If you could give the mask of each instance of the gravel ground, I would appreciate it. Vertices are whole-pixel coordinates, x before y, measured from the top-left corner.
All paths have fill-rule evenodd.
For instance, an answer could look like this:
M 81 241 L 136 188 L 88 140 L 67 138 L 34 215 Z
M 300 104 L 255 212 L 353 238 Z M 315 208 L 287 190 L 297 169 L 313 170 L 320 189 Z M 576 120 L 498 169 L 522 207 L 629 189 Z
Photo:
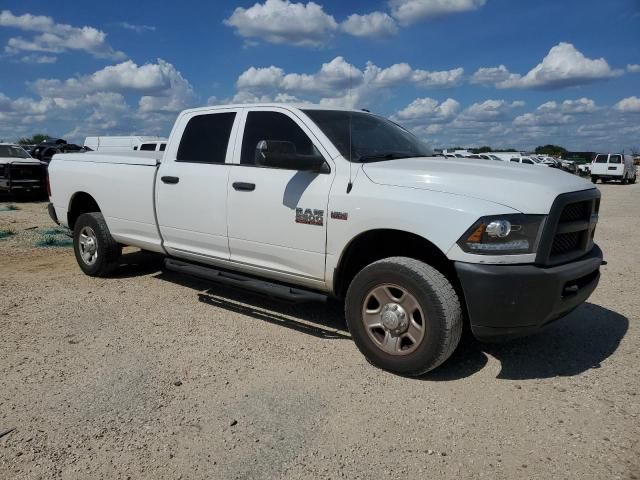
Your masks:
M 130 251 L 113 279 L 94 279 L 81 275 L 64 234 L 52 229 L 43 203 L 17 203 L 18 210 L 7 210 L 8 203 L 0 203 L 0 231 L 13 233 L 0 240 L 0 431 L 16 428 L 0 439 L 0 479 L 173 478 L 475 478 L 508 479 L 519 478 L 640 479 L 639 324 L 640 267 L 636 250 L 640 233 L 640 184 L 601 186 L 603 200 L 597 238 L 606 255 L 601 284 L 587 304 L 537 336 L 498 346 L 485 346 L 467 338 L 451 359 L 436 371 L 420 379 L 402 378 L 370 367 L 347 335 L 339 306 L 332 304 L 290 305 L 163 272 L 156 257 Z

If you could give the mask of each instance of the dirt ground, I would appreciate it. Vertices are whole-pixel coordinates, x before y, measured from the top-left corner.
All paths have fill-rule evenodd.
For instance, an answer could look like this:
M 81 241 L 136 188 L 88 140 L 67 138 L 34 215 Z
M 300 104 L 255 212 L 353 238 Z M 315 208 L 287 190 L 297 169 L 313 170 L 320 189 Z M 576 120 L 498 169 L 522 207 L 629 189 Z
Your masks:
M 600 286 L 586 304 L 539 335 L 507 344 L 487 347 L 467 338 L 448 363 L 421 379 L 407 379 L 370 367 L 349 338 L 339 307 L 334 304 L 289 305 L 162 271 L 157 258 L 132 252 L 112 279 L 93 279 L 81 274 L 63 231 L 54 230 L 43 203 L 16 203 L 18 210 L 7 210 L 8 203 L 0 203 L 0 230 L 12 233 L 0 241 L 0 431 L 16 428 L 0 439 L 0 479 L 57 479 L 344 478 L 640 479 L 640 257 L 637 251 L 640 229 L 640 185 L 615 185 L 599 185 L 604 196 L 596 239 L 607 257 Z

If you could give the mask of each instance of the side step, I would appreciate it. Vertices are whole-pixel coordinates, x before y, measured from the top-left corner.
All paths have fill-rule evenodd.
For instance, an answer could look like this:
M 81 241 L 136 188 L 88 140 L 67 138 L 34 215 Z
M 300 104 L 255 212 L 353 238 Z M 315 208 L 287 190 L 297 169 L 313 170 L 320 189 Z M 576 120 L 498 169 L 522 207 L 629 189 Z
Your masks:
M 216 268 L 204 266 L 170 258 L 165 258 L 165 267 L 169 270 L 209 280 L 213 282 L 236 287 L 257 292 L 272 297 L 274 297 L 298 303 L 302 302 L 317 301 L 323 302 L 327 300 L 327 295 L 311 291 L 258 279 L 237 273 L 233 273 L 216 269 Z

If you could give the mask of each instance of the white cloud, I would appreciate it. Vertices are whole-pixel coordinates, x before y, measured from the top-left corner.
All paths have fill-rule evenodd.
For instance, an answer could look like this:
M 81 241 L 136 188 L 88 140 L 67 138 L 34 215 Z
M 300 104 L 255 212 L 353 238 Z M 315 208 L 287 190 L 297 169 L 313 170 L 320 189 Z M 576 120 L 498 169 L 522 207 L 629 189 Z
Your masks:
M 236 33 L 243 37 L 262 40 L 270 43 L 317 47 L 325 44 L 329 37 L 338 29 L 338 25 L 333 16 L 327 14 L 320 5 L 313 2 L 305 4 L 292 2 L 288 0 L 266 0 L 264 4 L 257 3 L 249 8 L 237 7 L 229 18 L 224 21 L 225 25 L 236 28 Z
M 436 71 L 434 72 L 422 70 L 415 70 L 412 75 L 412 80 L 417 86 L 425 88 L 447 88 L 455 86 L 459 84 L 463 78 L 464 72 L 464 68 L 457 68 L 446 71 Z
M 640 64 L 628 64 L 627 67 L 627 71 L 630 73 L 640 73 Z
M 484 101 L 475 103 L 468 107 L 461 113 L 460 118 L 464 120 L 479 122 L 493 122 L 503 120 L 515 109 L 523 107 L 525 104 L 521 101 L 515 101 L 510 103 L 504 100 L 499 100 L 489 99 Z
M 515 118 L 513 124 L 517 126 L 547 126 L 564 125 L 572 122 L 574 117 L 558 112 L 549 112 L 547 113 L 526 113 Z
M 622 100 L 617 103 L 614 107 L 617 111 L 625 113 L 640 113 L 640 98 L 635 96 L 631 96 Z
M 125 21 L 117 23 L 119 27 L 139 33 L 149 32 L 156 31 L 157 28 L 155 26 L 140 24 L 132 24 L 128 22 Z
M 464 70 L 460 68 L 439 72 L 432 72 L 414 69 L 407 63 L 394 64 L 386 68 L 382 68 L 368 61 L 363 71 L 346 61 L 343 57 L 339 56 L 327 63 L 323 64 L 318 72 L 309 74 L 305 73 L 287 73 L 281 68 L 274 65 L 262 68 L 251 67 L 241 74 L 236 81 L 237 92 L 234 97 L 235 101 L 245 100 L 252 102 L 265 98 L 272 98 L 280 92 L 315 101 L 324 105 L 341 106 L 357 106 L 365 99 L 367 103 L 379 101 L 379 96 L 392 88 L 402 84 L 411 84 L 419 87 L 444 88 L 458 84 L 462 78 Z
M 11 11 L 5 10 L 0 13 L 0 26 L 18 29 L 28 32 L 35 32 L 39 33 L 28 40 L 21 37 L 13 37 L 8 40 L 5 51 L 10 54 L 15 54 L 19 52 L 31 52 L 60 53 L 72 50 L 85 51 L 97 58 L 120 59 L 127 58 L 124 53 L 113 49 L 106 41 L 107 34 L 100 30 L 89 26 L 75 27 L 65 24 L 57 24 L 51 17 L 26 14 L 16 16 Z
M 489 67 L 479 68 L 473 75 L 470 80 L 471 83 L 476 84 L 489 84 L 493 85 L 508 80 L 512 75 L 504 65 L 501 65 L 497 67 Z
M 574 114 L 577 113 L 592 113 L 596 111 L 597 107 L 594 101 L 585 97 L 575 100 L 565 100 L 561 103 L 554 101 L 547 102 L 541 105 L 536 110 L 543 113 L 548 112 L 557 112 Z
M 31 54 L 21 57 L 19 61 L 24 63 L 33 64 L 51 64 L 57 62 L 57 56 L 41 55 L 35 54 Z
M 535 67 L 524 76 L 510 74 L 508 78 L 498 82 L 496 86 L 500 88 L 528 88 L 551 89 L 588 83 L 621 75 L 622 71 L 612 69 L 604 58 L 594 59 L 587 58 L 571 44 L 562 42 L 552 48 L 542 62 Z
M 460 108 L 460 104 L 456 100 L 449 98 L 441 103 L 434 99 L 430 98 L 420 98 L 413 100 L 409 105 L 392 116 L 394 120 L 411 123 L 427 121 L 432 122 L 445 122 L 453 118 Z
M 377 38 L 393 36 L 398 32 L 398 28 L 394 19 L 387 14 L 382 12 L 374 12 L 364 15 L 352 14 L 345 21 L 341 23 L 340 27 L 342 31 L 351 35 L 359 37 L 364 37 Z
M 486 4 L 486 0 L 389 0 L 389 4 L 392 16 L 402 24 L 406 25 L 415 23 L 426 19 L 449 14 L 466 12 L 478 9 Z

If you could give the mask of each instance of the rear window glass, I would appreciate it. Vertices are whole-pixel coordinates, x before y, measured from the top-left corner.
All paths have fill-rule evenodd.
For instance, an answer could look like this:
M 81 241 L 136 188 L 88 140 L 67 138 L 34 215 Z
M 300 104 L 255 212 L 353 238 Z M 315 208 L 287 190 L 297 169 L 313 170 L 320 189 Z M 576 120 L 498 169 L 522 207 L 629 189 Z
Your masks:
M 622 163 L 621 156 L 619 155 L 611 155 L 609 159 L 609 163 L 614 164 L 620 164 Z
M 236 115 L 233 111 L 221 113 L 199 115 L 190 119 L 184 131 L 178 150 L 176 161 L 181 162 L 206 163 L 216 163 L 220 164 L 225 163 L 227 149 L 230 135 Z
M 595 163 L 607 163 L 607 159 L 608 155 L 597 155 L 595 161 Z
M 513 158 L 510 160 L 511 162 L 520 163 L 520 160 L 517 158 Z
M 160 147 L 159 150 L 161 151 L 165 151 L 166 149 L 166 143 L 162 143 L 161 145 L 160 143 Z

